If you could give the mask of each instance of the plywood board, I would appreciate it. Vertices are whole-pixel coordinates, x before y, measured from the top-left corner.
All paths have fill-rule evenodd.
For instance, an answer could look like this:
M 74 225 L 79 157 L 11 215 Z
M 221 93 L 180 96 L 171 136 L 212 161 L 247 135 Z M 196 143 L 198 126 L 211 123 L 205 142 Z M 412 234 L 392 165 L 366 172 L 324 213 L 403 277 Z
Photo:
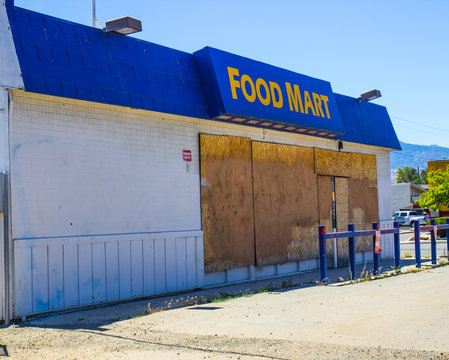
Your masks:
M 292 261 L 309 259 L 318 257 L 318 242 L 317 238 L 318 216 L 317 180 L 314 170 L 314 156 L 312 148 L 259 142 L 252 142 L 253 161 L 255 230 L 256 240 L 256 257 L 258 266 L 282 263 Z
M 205 272 L 215 272 L 242 266 L 252 265 L 255 261 L 254 244 L 254 225 L 251 150 L 251 140 L 247 138 L 228 136 L 218 136 L 201 134 L 200 139 L 202 227 L 204 235 L 204 254 Z
M 346 231 L 350 216 L 349 211 L 349 185 L 348 178 L 340 177 L 334 177 L 335 185 L 336 209 L 337 231 Z M 349 263 L 349 253 L 348 242 L 346 238 L 341 239 L 337 239 L 337 262 L 339 267 L 347 266 Z
M 372 229 L 372 222 L 378 222 L 378 202 L 377 183 L 367 179 L 360 180 L 354 179 L 350 179 L 349 182 L 350 204 L 350 219 L 356 230 Z M 356 251 L 372 251 L 372 237 L 360 237 L 356 239 Z
M 315 148 L 315 167 L 317 174 L 324 175 L 328 175 L 348 178 L 349 208 L 349 222 L 354 223 L 355 229 L 357 230 L 372 229 L 372 223 L 379 220 L 378 209 L 377 182 L 377 163 L 375 155 L 356 153 L 340 152 Z M 356 251 L 368 251 L 372 250 L 372 238 L 356 238 Z
M 325 226 L 326 232 L 333 232 L 332 217 L 332 176 L 318 176 L 317 180 L 318 182 L 318 193 L 319 215 L 319 224 Z M 333 255 L 334 251 L 333 240 L 327 240 L 326 244 L 327 260 L 328 267 L 334 267 L 334 257 Z
M 372 155 L 357 153 L 341 152 L 316 148 L 315 149 L 315 169 L 317 174 L 352 178 L 353 179 L 368 179 L 377 182 L 377 167 L 376 156 Z

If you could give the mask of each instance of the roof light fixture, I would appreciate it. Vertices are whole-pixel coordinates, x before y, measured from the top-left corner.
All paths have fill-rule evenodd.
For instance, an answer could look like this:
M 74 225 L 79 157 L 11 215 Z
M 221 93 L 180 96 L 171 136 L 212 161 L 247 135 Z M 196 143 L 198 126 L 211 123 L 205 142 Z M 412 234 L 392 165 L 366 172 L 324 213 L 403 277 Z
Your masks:
M 128 17 L 123 17 L 117 19 L 111 20 L 106 22 L 106 26 L 105 31 L 109 33 L 109 32 L 114 33 L 118 35 L 126 35 L 142 31 L 142 26 L 141 21 L 134 18 Z
M 359 98 L 357 99 L 359 103 L 362 101 L 371 101 L 381 97 L 381 93 L 379 90 L 375 89 L 361 94 Z

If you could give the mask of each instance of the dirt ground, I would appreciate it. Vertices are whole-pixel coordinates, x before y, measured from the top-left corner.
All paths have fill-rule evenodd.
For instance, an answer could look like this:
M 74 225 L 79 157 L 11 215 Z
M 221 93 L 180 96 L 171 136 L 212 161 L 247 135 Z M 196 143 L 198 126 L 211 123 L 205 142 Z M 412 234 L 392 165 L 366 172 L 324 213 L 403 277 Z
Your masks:
M 122 321 L 94 323 L 81 327 L 76 321 L 97 311 L 107 312 L 108 308 L 92 310 L 44 318 L 0 329 L 0 355 L 16 359 L 245 359 L 449 359 L 449 266 L 384 279 L 343 286 L 314 286 L 298 289 L 292 288 L 269 292 L 217 303 L 212 303 L 159 312 Z

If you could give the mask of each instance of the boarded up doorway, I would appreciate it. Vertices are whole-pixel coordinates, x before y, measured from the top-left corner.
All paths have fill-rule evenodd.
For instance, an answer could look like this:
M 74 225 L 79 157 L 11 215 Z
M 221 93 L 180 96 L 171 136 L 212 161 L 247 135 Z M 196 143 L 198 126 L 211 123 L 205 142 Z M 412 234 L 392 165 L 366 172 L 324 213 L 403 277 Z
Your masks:
M 313 148 L 309 148 L 289 145 L 259 142 L 254 141 L 252 145 L 254 202 L 255 222 L 256 254 L 258 266 L 278 264 L 302 260 L 318 258 L 318 250 L 317 231 L 318 225 L 318 202 L 316 190 L 317 177 L 314 171 L 314 157 Z
M 349 220 L 349 185 L 348 178 L 334 176 L 318 175 L 319 218 L 319 223 L 325 226 L 328 233 L 336 229 L 336 231 L 346 231 Z M 347 240 L 343 238 L 336 241 L 337 247 L 337 264 L 334 263 L 334 240 L 328 240 L 326 246 L 327 254 L 327 258 L 329 266 L 335 266 L 341 267 L 349 265 L 349 258 Z

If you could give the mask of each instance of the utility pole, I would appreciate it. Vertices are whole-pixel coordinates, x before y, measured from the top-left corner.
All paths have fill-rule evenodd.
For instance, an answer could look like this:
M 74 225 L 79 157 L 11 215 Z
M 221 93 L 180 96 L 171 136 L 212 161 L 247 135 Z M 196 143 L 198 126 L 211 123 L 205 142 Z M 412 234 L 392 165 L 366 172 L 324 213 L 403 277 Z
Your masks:
M 92 27 L 96 27 L 96 13 L 95 0 L 92 0 Z

